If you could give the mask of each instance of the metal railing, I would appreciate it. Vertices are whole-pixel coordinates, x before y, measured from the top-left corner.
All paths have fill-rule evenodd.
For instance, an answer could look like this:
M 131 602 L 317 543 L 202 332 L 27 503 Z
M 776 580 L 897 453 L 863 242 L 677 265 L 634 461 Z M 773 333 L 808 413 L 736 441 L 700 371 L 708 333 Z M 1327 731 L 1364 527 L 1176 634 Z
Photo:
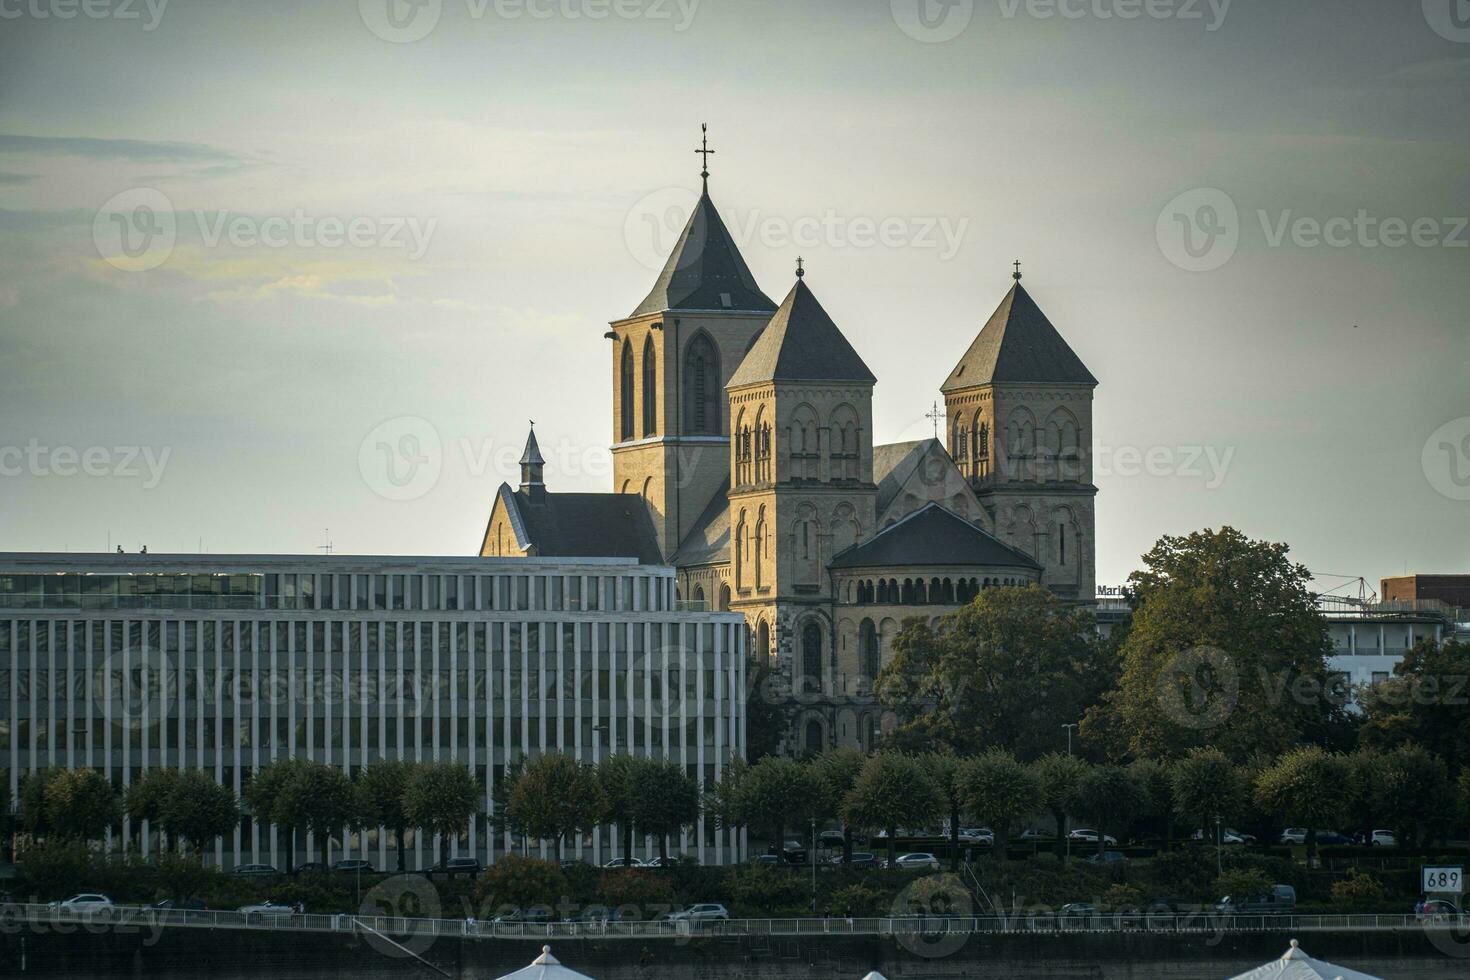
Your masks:
M 912 916 L 705 920 L 522 922 L 483 921 L 470 918 L 416 918 L 381 916 L 176 910 L 129 906 L 79 910 L 44 904 L 12 904 L 0 907 L 0 932 L 15 932 L 21 929 L 96 932 L 128 929 L 155 932 L 170 928 L 232 929 L 314 933 L 350 933 L 368 931 L 394 937 L 423 936 L 480 939 L 672 939 L 759 936 L 783 937 L 1008 934 L 1135 933 L 1218 934 L 1222 933 L 1470 930 L 1470 915 L 1443 915 L 1422 919 L 1412 914 L 1353 914 L 1331 915 L 1125 912 L 1070 915 L 1055 911 L 1019 911 L 1013 914 L 965 917 L 916 914 Z

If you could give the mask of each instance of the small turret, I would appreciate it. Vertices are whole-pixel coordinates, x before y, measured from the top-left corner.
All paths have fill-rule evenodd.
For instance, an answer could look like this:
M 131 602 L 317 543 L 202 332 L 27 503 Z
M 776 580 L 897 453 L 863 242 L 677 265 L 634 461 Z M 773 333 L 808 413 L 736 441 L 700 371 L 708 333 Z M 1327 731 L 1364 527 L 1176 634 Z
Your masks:
M 520 460 L 521 477 L 520 490 L 535 498 L 543 497 L 546 492 L 543 475 L 544 461 L 539 449 L 534 430 L 534 421 L 532 423 L 523 454 Z

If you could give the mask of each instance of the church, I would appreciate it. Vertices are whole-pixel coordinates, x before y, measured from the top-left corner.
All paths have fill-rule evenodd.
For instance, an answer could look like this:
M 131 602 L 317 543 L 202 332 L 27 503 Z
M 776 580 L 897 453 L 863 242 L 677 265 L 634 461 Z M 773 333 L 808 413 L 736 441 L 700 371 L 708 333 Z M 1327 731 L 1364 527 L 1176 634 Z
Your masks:
M 876 376 L 823 307 L 800 267 L 779 305 L 757 283 L 710 197 L 707 166 L 702 193 L 648 297 L 610 327 L 614 493 L 553 493 L 545 486 L 534 431 L 527 441 L 519 487 L 500 486 L 479 552 L 483 556 L 619 556 L 675 566 L 680 598 L 745 616 L 752 658 L 771 669 L 787 725 L 783 750 L 798 755 L 841 745 L 870 748 L 888 724 L 871 688 L 903 622 L 914 615 L 936 620 L 991 587 L 1038 582 L 1063 598 L 1089 604 L 1095 593 L 1091 406 L 1096 380 L 1022 285 L 1018 263 L 1010 289 L 939 386 L 944 402 L 945 438 L 875 445 L 871 409 Z

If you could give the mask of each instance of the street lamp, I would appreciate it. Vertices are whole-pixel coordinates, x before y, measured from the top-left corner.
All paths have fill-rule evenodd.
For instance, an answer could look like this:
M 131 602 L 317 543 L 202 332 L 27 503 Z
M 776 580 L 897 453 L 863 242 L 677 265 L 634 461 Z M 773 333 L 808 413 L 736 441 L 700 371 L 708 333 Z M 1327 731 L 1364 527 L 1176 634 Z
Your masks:
M 811 835 L 810 858 L 812 878 L 812 909 L 814 916 L 817 911 L 816 852 L 816 824 L 814 816 L 811 820 Z
M 1075 723 L 1061 725 L 1067 733 L 1067 747 L 1068 755 L 1072 756 L 1072 735 L 1074 730 L 1078 729 L 1079 725 Z
M 1222 851 L 1222 816 L 1216 813 L 1215 820 L 1216 826 L 1217 876 L 1223 874 L 1221 853 Z

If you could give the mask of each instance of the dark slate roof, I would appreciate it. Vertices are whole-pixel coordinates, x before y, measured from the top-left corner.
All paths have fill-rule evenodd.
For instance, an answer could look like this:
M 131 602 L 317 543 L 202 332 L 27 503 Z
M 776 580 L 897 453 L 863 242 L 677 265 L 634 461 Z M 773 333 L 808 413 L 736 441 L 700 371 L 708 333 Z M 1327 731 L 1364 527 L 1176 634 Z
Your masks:
M 1072 383 L 1096 385 L 1097 381 L 1017 280 L 942 386 L 942 392 L 988 383 Z
M 935 503 L 930 503 L 877 534 L 868 541 L 846 549 L 834 557 L 830 563 L 833 568 L 852 567 L 925 566 L 949 565 L 1041 567 L 1034 559 Z
M 767 312 L 775 310 L 775 303 L 760 289 L 711 200 L 706 188 L 692 212 L 652 290 L 630 316 L 634 317 L 671 310 L 729 310 Z
M 612 557 L 635 558 L 642 564 L 662 564 L 655 530 L 644 499 L 636 494 L 594 493 L 555 493 L 514 491 L 504 483 L 499 490 L 521 545 L 535 547 L 538 557 Z
M 745 356 L 726 387 L 733 387 L 775 380 L 826 381 L 858 381 L 872 383 L 877 380 L 803 281 L 799 279 Z
M 726 487 L 720 487 L 682 542 L 669 563 L 680 567 L 730 561 L 730 507 Z
M 920 464 L 931 446 L 938 443 L 933 438 L 909 442 L 874 445 L 873 450 L 873 476 L 878 485 L 876 513 L 882 515 Z

